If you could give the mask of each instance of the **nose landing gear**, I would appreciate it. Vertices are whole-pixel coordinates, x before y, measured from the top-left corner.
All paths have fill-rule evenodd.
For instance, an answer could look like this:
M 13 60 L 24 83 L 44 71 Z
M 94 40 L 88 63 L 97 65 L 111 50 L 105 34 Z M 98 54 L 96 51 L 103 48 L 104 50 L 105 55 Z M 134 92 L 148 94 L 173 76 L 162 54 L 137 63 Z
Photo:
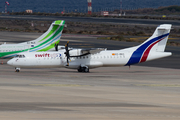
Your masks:
M 15 68 L 15 72 L 20 72 L 20 68 Z

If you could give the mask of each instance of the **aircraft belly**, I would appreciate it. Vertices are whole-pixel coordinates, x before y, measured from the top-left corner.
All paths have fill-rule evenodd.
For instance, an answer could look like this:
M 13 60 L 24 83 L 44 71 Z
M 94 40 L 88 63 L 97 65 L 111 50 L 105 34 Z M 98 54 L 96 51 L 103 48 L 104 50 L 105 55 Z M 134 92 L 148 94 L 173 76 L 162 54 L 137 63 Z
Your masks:
M 103 62 L 103 66 L 107 67 L 108 66 L 124 66 L 127 62 L 127 60 L 123 58 L 117 58 L 119 59 L 114 58 L 116 59 L 111 59 L 104 61 Z
M 66 64 L 63 65 L 67 68 L 75 69 L 79 68 L 80 64 L 79 62 L 71 61 L 70 63 L 69 61 L 69 66 L 66 66 Z
M 45 68 L 54 67 L 60 67 L 60 60 L 55 58 L 55 60 L 53 57 L 52 59 L 42 60 L 36 62 L 36 66 Z
M 14 66 L 16 67 L 18 67 L 27 68 L 25 67 L 29 68 L 48 68 L 57 67 L 61 67 L 60 60 L 59 59 L 55 60 L 51 60 L 50 58 L 50 60 L 36 59 L 30 59 L 26 61 L 21 61 L 23 60 L 16 62 L 15 62 Z
M 89 68 L 91 68 L 102 67 L 103 65 L 104 64 L 100 61 L 91 61 L 85 65 L 89 66 Z
M 81 65 L 81 67 L 86 66 L 88 66 L 90 68 L 102 67 L 103 65 L 103 63 L 99 61 L 90 61 L 82 62 L 72 61 L 74 62 L 70 62 L 69 65 L 70 66 L 66 66 L 67 68 L 76 69 L 78 69 Z

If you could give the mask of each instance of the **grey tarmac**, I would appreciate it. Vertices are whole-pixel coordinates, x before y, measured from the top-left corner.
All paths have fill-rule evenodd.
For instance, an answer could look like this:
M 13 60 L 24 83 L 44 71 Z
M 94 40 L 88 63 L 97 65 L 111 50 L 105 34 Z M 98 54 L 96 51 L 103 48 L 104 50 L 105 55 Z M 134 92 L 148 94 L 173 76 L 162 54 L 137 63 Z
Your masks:
M 63 68 L 39 69 L 23 69 L 17 74 L 12 67 L 5 64 L 0 67 L 0 119 L 5 120 L 45 120 L 43 119 L 54 120 L 64 119 L 73 120 L 97 120 L 101 119 L 106 120 L 113 120 L 122 119 L 133 120 L 137 119 L 156 120 L 176 120 L 180 119 L 180 102 L 179 104 L 180 96 L 180 69 L 172 69 L 152 67 L 133 66 L 129 71 L 129 67 L 112 67 L 92 69 L 90 73 L 78 73 L 77 71 Z
M 104 67 L 90 70 L 90 73 L 78 73 L 77 71 L 64 68 L 38 69 L 21 69 L 21 72 L 16 73 L 14 68 L 6 64 L 7 60 L 3 60 L 4 64 L 0 66 L 0 119 L 3 120 L 77 120 L 117 120 L 119 119 L 134 120 L 138 119 L 143 120 L 179 120 L 180 118 L 180 69 L 174 69 L 172 64 L 170 64 L 171 60 L 178 61 L 176 57 L 172 59 L 168 57 L 169 61 L 165 61 L 161 59 L 165 62 L 164 66 L 168 65 L 170 68 L 161 67 L 153 64 L 153 61 L 148 63 L 151 65 L 137 66 L 131 66 L 130 70 L 128 66 L 122 67 Z M 61 43 L 64 44 L 70 39 L 74 48 L 79 46 L 83 48 L 88 46 L 91 47 L 95 43 L 94 47 L 101 46 L 99 45 L 105 46 L 110 49 L 116 49 L 125 47 L 135 43 L 131 43 L 107 41 L 101 42 L 98 41 L 94 43 L 95 38 L 93 37 L 83 37 L 75 38 L 75 36 L 70 37 L 65 35 L 62 39 Z M 19 42 L 29 40 L 36 37 L 40 34 L 34 33 L 25 33 L 27 34 L 21 37 L 22 33 L 13 33 L 8 36 L 5 31 L 2 35 L 7 36 L 3 39 L 0 39 L 0 42 L 4 42 L 8 39 L 11 42 L 15 41 Z M 18 37 L 13 39 L 13 35 Z M 172 48 L 176 50 L 178 48 Z

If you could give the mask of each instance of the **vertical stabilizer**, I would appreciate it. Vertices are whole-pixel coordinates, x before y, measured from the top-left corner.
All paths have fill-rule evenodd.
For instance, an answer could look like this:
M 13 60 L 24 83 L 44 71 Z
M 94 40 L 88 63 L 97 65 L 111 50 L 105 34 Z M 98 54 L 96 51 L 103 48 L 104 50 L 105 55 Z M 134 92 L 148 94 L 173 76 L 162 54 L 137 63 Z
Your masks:
M 132 54 L 127 64 L 126 65 L 136 64 L 137 63 L 144 62 L 146 61 L 148 57 L 150 52 L 153 53 L 158 52 L 162 52 L 160 53 L 164 52 L 168 38 L 170 33 L 171 27 L 173 25 L 169 24 L 163 24 L 159 26 L 158 26 L 152 36 L 140 45 L 136 47 L 134 48 L 136 48 Z
M 31 44 L 31 48 L 29 48 L 30 52 L 38 51 L 37 52 L 43 51 L 47 51 L 53 48 L 58 44 L 59 44 L 61 35 L 62 35 L 63 27 L 64 29 L 65 21 L 63 20 L 57 20 L 53 22 L 47 31 L 38 38 L 34 40 L 28 42 L 28 44 Z M 23 42 L 22 44 L 24 44 Z
M 158 28 L 158 34 L 169 34 L 170 33 L 171 27 L 173 25 L 167 24 L 165 24 L 161 26 Z M 156 51 L 160 52 L 164 52 L 167 42 L 169 35 L 166 37 L 158 43 L 157 50 Z
M 149 50 L 154 51 L 163 52 L 165 49 L 167 42 L 170 32 L 171 28 L 172 25 L 170 24 L 163 24 L 159 26 L 158 26 L 155 31 L 153 35 L 147 40 L 143 43 L 141 44 L 139 48 L 144 50 L 147 49 L 151 49 Z

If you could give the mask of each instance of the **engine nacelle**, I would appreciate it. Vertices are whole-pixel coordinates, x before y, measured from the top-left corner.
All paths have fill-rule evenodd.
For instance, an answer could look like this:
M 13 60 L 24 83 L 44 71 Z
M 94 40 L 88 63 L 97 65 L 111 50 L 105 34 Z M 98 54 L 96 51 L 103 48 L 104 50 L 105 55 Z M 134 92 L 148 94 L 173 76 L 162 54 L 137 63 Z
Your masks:
M 83 49 L 73 49 L 69 51 L 70 56 L 79 56 L 87 53 L 89 52 L 85 52 L 81 50 Z

